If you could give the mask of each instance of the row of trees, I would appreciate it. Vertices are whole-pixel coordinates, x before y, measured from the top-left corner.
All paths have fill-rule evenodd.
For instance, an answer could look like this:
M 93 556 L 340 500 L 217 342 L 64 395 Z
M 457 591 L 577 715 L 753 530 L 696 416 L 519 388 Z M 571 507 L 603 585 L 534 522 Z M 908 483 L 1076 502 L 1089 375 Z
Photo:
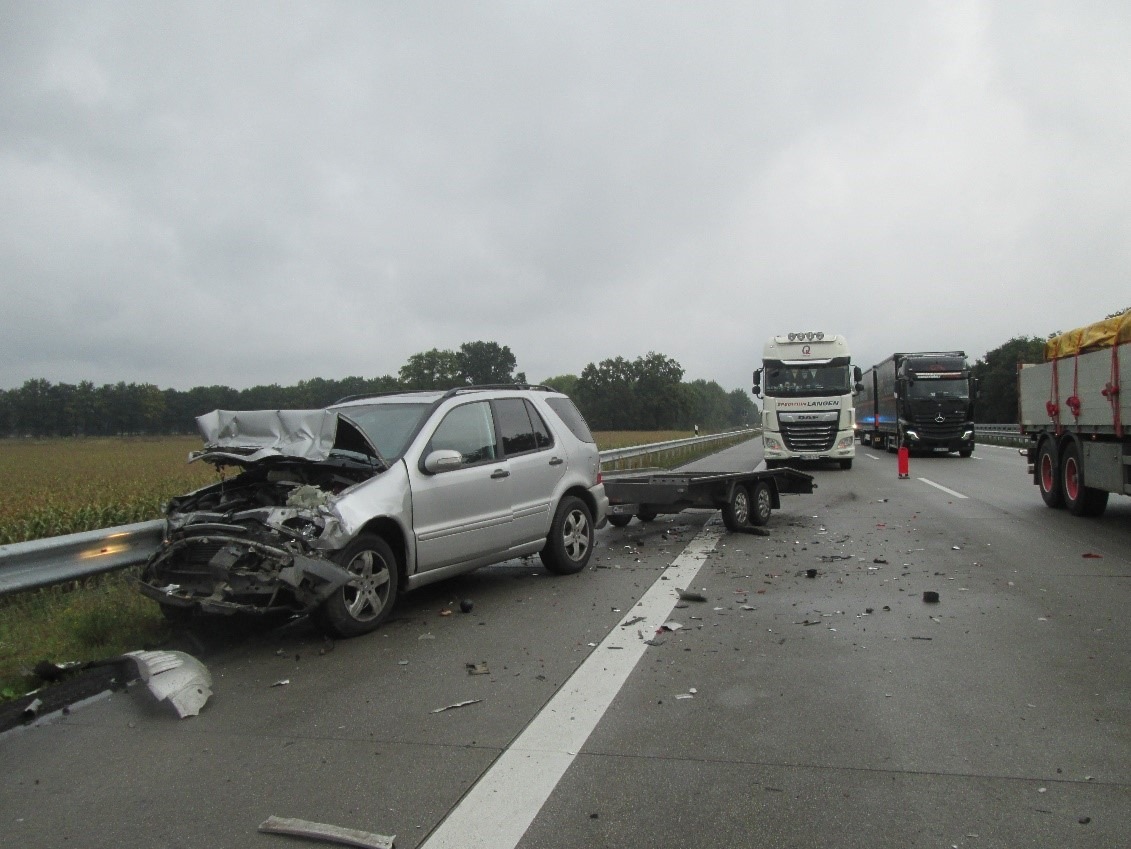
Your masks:
M 310 379 L 293 386 L 268 385 L 239 390 L 220 385 L 197 387 L 184 391 L 126 382 L 96 386 L 91 382 L 54 384 L 44 379 L 27 380 L 19 389 L 0 390 L 0 435 L 39 437 L 194 433 L 196 416 L 214 409 L 307 409 L 324 407 L 348 396 L 401 390 L 446 389 L 454 386 L 523 383 L 528 382 L 509 347 L 482 341 L 464 343 L 457 351 L 435 349 L 412 355 L 396 376 L 386 375 L 374 378 Z M 713 381 L 683 382 L 683 370 L 677 361 L 661 354 L 650 353 L 631 362 L 620 358 L 586 366 L 581 375 L 561 375 L 544 382 L 572 396 L 594 429 L 636 430 L 689 429 L 694 425 L 714 429 L 755 422 L 759 412 L 748 394 L 738 389 L 729 394 Z

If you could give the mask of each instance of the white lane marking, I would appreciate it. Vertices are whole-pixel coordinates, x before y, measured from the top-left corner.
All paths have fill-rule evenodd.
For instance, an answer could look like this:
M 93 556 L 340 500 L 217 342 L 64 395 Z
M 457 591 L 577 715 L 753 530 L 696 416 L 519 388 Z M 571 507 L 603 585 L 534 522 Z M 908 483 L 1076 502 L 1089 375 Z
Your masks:
M 638 627 L 621 627 L 628 620 L 643 615 L 639 629 L 647 634 L 668 619 L 679 597 L 672 590 L 687 588 L 724 531 L 716 525 L 702 530 L 593 652 L 505 752 L 492 765 L 422 845 L 420 849 L 513 849 L 523 836 L 648 647 L 637 634 Z
M 917 479 L 948 494 L 960 499 L 967 499 L 967 496 L 932 481 L 926 478 L 920 477 Z
M 872 460 L 879 460 L 878 456 L 870 454 L 865 454 L 866 457 Z

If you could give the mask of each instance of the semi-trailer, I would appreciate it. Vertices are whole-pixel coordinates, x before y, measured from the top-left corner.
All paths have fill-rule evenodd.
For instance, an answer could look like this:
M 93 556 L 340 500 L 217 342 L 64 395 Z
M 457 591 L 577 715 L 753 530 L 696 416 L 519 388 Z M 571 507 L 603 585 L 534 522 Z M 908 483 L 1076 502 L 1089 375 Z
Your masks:
M 1131 376 L 1131 310 L 1052 338 L 1045 345 L 1045 363 L 1021 366 L 1018 375 L 1018 401 L 1021 432 L 1029 437 L 1028 470 L 1048 507 L 1066 508 L 1076 516 L 1099 516 L 1105 511 L 1110 493 L 1131 495 L 1131 388 L 1123 376 Z
M 894 451 L 902 445 L 913 451 L 940 453 L 958 452 L 961 457 L 971 457 L 975 442 L 974 408 L 976 385 L 964 351 L 895 353 L 865 371 L 861 380 L 862 386 L 854 398 L 856 427 L 862 444 Z

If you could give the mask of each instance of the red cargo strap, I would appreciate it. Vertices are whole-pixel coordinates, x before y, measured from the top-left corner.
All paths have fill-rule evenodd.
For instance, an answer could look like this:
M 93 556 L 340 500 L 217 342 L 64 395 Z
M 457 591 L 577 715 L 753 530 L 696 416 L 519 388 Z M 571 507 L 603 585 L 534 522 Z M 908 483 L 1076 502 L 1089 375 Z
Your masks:
M 1051 374 L 1050 400 L 1046 404 L 1046 410 L 1054 425 L 1054 432 L 1059 436 L 1062 431 L 1059 416 L 1059 382 L 1058 378 L 1059 360 L 1054 359 L 1052 363 L 1053 367 Z
M 1073 394 L 1066 399 L 1066 404 L 1070 409 L 1078 424 L 1082 404 L 1078 394 L 1078 372 L 1079 350 L 1079 344 L 1077 344 L 1074 359 Z
M 1102 395 L 1108 398 L 1112 408 L 1114 428 L 1117 438 L 1123 438 L 1123 432 L 1119 394 L 1120 390 L 1119 351 L 1119 345 L 1113 345 L 1112 353 L 1111 379 L 1102 391 Z

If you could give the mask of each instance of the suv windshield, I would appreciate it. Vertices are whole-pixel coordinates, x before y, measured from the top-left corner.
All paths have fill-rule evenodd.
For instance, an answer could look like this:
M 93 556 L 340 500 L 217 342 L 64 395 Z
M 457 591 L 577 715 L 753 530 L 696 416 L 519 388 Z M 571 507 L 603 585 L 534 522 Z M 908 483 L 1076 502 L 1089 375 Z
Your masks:
M 367 436 L 386 461 L 398 460 L 406 449 L 410 439 L 432 407 L 432 403 L 408 403 L 382 403 L 364 406 L 352 406 L 338 409 L 340 414 L 356 424 Z
M 776 365 L 765 368 L 765 394 L 771 396 L 819 396 L 842 395 L 851 391 L 849 379 L 849 367 L 845 365 L 808 365 L 796 366 Z

